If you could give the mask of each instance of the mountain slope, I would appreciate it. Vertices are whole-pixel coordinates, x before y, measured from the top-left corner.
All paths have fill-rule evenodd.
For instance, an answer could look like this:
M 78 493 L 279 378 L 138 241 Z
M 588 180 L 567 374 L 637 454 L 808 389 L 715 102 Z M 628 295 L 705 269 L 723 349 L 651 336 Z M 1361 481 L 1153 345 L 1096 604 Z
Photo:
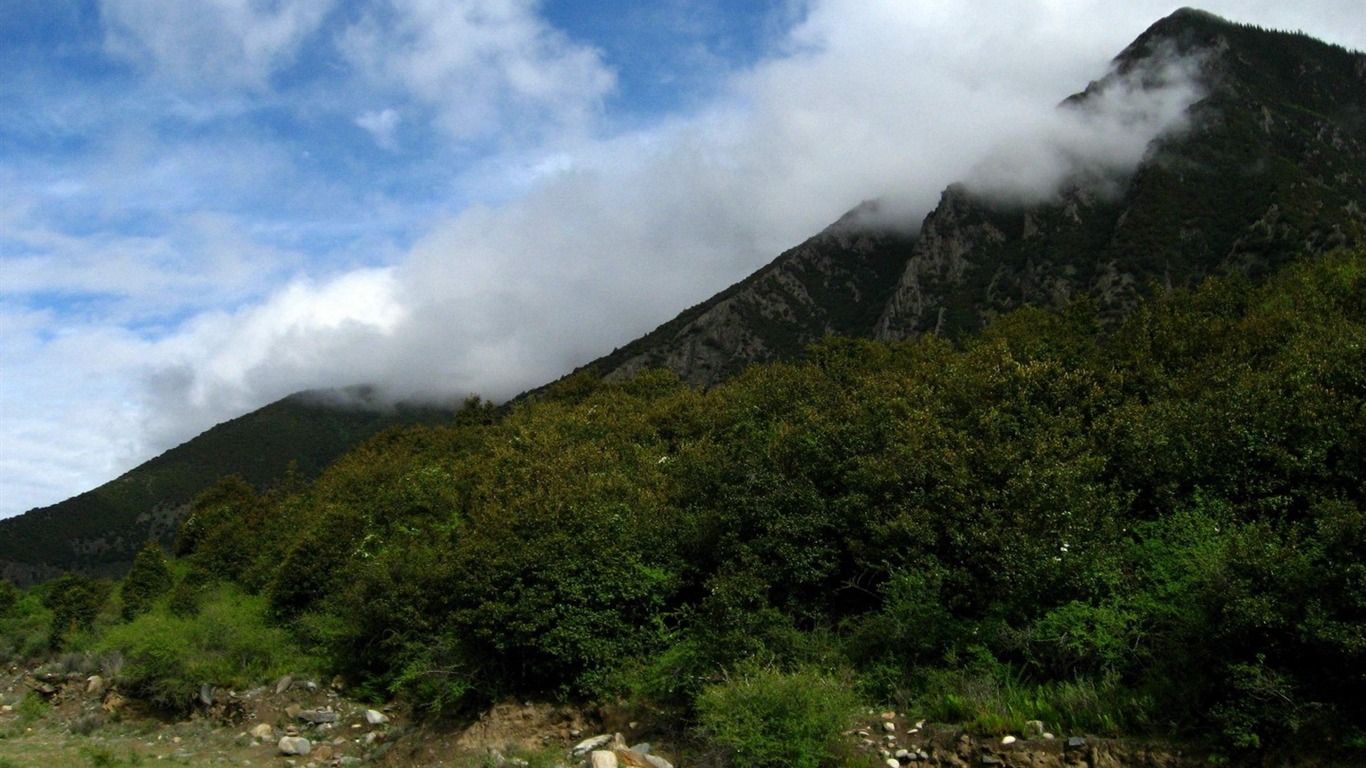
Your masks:
M 875 212 L 876 203 L 865 203 L 808 241 L 788 251 L 751 276 L 682 314 L 649 334 L 588 365 L 586 369 L 620 378 L 648 368 L 669 368 L 679 373 L 689 384 L 704 386 L 729 378 L 751 363 L 798 357 L 806 347 L 828 335 L 862 336 L 881 313 L 914 238 L 910 234 L 892 229 L 872 229 L 860 224 L 867 214 Z
M 1028 206 L 997 203 L 960 188 L 950 189 L 930 216 L 873 336 L 899 338 L 936 330 L 951 332 L 977 327 L 990 315 L 1026 304 L 1053 304 L 1079 294 L 1093 295 L 1106 315 L 1123 314 L 1147 285 L 1186 286 L 1211 274 L 1239 270 L 1255 277 L 1273 272 L 1304 252 L 1318 252 L 1360 241 L 1366 218 L 1359 201 L 1366 200 L 1366 57 L 1305 37 L 1232 24 L 1200 11 L 1182 10 L 1154 25 L 1115 59 L 1113 73 L 1064 103 L 1063 109 L 1079 109 L 1116 80 L 1164 66 L 1176 56 L 1195 63 L 1204 96 L 1189 108 L 1189 131 L 1157 140 L 1117 197 L 1106 196 L 1079 182 L 1054 201 Z
M 1183 8 L 1153 25 L 1113 61 L 1111 74 L 1063 102 L 1061 109 L 1086 110 L 1110 88 L 1142 87 L 1175 60 L 1189 62 L 1204 95 L 1189 108 L 1189 130 L 1154 142 L 1138 168 L 1119 180 L 1083 167 L 1059 194 L 1037 203 L 999 202 L 960 184 L 949 188 L 923 222 L 903 222 L 901 228 L 866 229 L 860 209 L 720 294 L 686 311 L 649 334 L 581 368 L 612 379 L 649 367 L 668 367 L 694 385 L 713 385 L 753 362 L 799 356 L 806 345 L 830 333 L 887 340 L 934 332 L 951 335 L 976 328 L 993 315 L 1027 304 L 1054 306 L 1081 295 L 1092 295 L 1106 318 L 1121 316 L 1150 285 L 1190 285 L 1211 274 L 1238 270 L 1258 278 L 1302 255 L 1363 241 L 1366 222 L 1366 56 L 1303 36 L 1235 24 L 1203 12 Z
M 749 277 L 621 348 L 579 369 L 616 379 L 650 367 L 668 367 L 692 385 L 709 386 L 731 377 L 750 363 L 799 357 L 807 346 L 828 334 L 893 340 L 927 333 L 953 335 L 974 329 L 996 314 L 1027 304 L 1054 305 L 1088 294 L 1108 319 L 1122 316 L 1151 285 L 1187 286 L 1210 274 L 1237 271 L 1259 278 L 1308 253 L 1366 240 L 1366 56 L 1299 35 L 1237 25 L 1198 11 L 1181 10 L 1153 25 L 1114 60 L 1110 74 L 1063 102 L 1061 109 L 1085 111 L 1114 87 L 1142 87 L 1174 59 L 1191 63 L 1204 95 L 1190 107 L 1187 131 L 1155 141 L 1138 168 L 1118 179 L 1082 167 L 1066 188 L 1038 203 L 999 202 L 967 186 L 951 186 L 925 220 L 874 227 L 876 203 L 866 203 Z M 258 487 L 272 485 L 296 459 L 301 474 L 310 477 L 347 448 L 388 425 L 442 417 L 441 413 L 414 411 L 387 415 L 329 409 L 291 398 L 219 427 L 92 492 L 0 523 L 0 574 L 25 581 L 75 566 L 93 573 L 118 573 L 147 536 L 171 537 L 180 506 L 223 474 L 241 474 Z
M 49 507 L 39 508 L 0 522 L 0 576 L 22 585 L 40 581 L 70 569 L 101 576 L 121 575 L 146 540 L 153 537 L 169 544 L 174 538 L 182 513 L 190 500 L 225 475 L 239 475 L 259 488 L 271 487 L 292 471 L 303 478 L 313 478 L 352 446 L 386 428 L 449 419 L 451 410 L 407 406 L 389 410 L 339 405 L 341 393 L 312 392 L 296 394 L 219 425 L 141 465 L 109 483 Z M 347 400 L 365 399 L 363 392 L 350 392 Z

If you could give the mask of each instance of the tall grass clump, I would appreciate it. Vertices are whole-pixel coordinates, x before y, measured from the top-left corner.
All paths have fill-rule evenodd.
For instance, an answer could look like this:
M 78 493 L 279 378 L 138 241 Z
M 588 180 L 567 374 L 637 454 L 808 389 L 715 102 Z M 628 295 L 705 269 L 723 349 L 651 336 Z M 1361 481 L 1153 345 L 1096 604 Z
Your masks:
M 1042 721 L 1047 728 L 1065 733 L 1086 733 L 1104 736 L 1119 736 L 1143 731 L 1151 725 L 1153 704 L 1151 699 L 1124 685 L 1116 675 L 1036 682 L 1025 681 L 1004 664 L 991 669 L 948 669 L 930 671 L 917 705 L 920 711 L 932 720 L 962 723 L 970 731 L 984 735 L 1000 735 L 1025 732 L 1029 720 Z

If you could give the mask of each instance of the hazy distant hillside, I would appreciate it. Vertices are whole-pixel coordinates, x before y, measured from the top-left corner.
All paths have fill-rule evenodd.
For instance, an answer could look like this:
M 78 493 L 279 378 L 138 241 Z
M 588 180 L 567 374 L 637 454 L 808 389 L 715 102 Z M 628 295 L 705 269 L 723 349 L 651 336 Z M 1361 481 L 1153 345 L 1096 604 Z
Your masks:
M 312 478 L 349 448 L 384 428 L 445 420 L 451 411 L 432 408 L 405 407 L 388 411 L 339 406 L 324 393 L 299 393 L 216 427 L 95 489 L 49 507 L 40 508 L 0 522 L 0 575 L 23 585 L 73 569 L 96 575 L 120 575 L 149 537 L 172 542 L 183 510 L 191 499 L 223 476 L 237 474 L 261 489 L 274 485 L 293 467 L 300 478 Z

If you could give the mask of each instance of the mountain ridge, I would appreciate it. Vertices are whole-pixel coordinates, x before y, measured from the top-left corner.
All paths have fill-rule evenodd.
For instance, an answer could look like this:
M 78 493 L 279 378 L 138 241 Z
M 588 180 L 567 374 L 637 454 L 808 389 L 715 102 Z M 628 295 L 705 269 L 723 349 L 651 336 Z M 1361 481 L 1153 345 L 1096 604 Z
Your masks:
M 0 577 L 21 585 L 44 581 L 71 569 L 102 578 L 121 576 L 148 538 L 170 545 L 191 499 L 224 476 L 237 475 L 264 491 L 292 473 L 310 480 L 352 446 L 387 428 L 448 419 L 454 408 L 406 404 L 384 408 L 367 387 L 336 390 L 311 390 L 294 394 L 216 426 L 88 492 L 0 521 Z
M 616 380 L 649 368 L 669 368 L 691 385 L 707 387 L 735 375 L 752 363 L 800 357 L 807 346 L 831 335 L 889 340 L 931 333 L 951 337 L 979 328 L 992 317 L 1023 305 L 1058 306 L 1081 296 L 1092 297 L 1103 320 L 1119 318 L 1150 287 L 1189 286 L 1210 275 L 1236 271 L 1257 279 L 1301 257 L 1366 240 L 1366 113 L 1366 56 L 1297 33 L 1275 32 L 1232 23 L 1202 11 L 1182 9 L 1155 23 L 1116 57 L 1108 74 L 1062 102 L 1062 109 L 1082 108 L 1120 78 L 1143 84 L 1146 64 L 1193 55 L 1205 93 L 1189 107 L 1187 131 L 1158 139 L 1114 195 L 1101 194 L 1077 180 L 1041 202 L 997 202 L 963 185 L 951 185 L 923 221 L 886 222 L 877 201 L 866 202 L 745 278 L 626 345 L 574 371 Z M 257 437 L 288 443 L 288 434 L 259 416 L 280 402 L 220 426 L 103 486 L 66 501 L 0 522 L 0 576 L 30 582 L 72 565 L 102 576 L 119 574 L 148 535 L 167 541 L 174 532 L 176 513 L 194 494 L 188 486 L 157 496 L 148 485 L 134 503 L 110 506 L 137 476 L 176 459 L 202 491 L 213 473 L 251 475 L 252 450 L 221 451 L 216 465 L 189 459 L 215 443 L 204 439 L 227 424 L 257 424 Z M 343 429 L 338 412 L 321 409 L 311 417 L 337 427 L 332 437 L 310 432 L 326 449 L 309 456 L 301 470 L 310 476 L 364 437 L 395 423 L 373 415 Z M 266 487 L 288 471 L 288 461 L 247 480 Z M 100 546 L 115 519 L 122 538 Z M 553 390 L 554 382 L 523 395 L 538 398 Z M 445 418 L 450 412 L 436 409 L 421 418 Z
M 1062 101 L 1060 108 L 1079 108 L 1124 77 L 1152 85 L 1154 67 L 1181 56 L 1195 62 L 1205 94 L 1189 107 L 1191 126 L 1178 136 L 1158 136 L 1115 200 L 1097 192 L 1081 178 L 1048 200 L 1030 205 L 997 202 L 960 184 L 951 185 L 922 222 L 859 230 L 851 226 L 873 202 L 863 204 L 821 233 L 776 258 L 752 275 L 618 351 L 580 367 L 610 379 L 662 364 L 693 385 L 708 385 L 735 371 L 735 360 L 761 361 L 794 355 L 819 338 L 836 306 L 789 299 L 778 286 L 803 285 L 806 264 L 837 264 L 844 273 L 883 268 L 900 259 L 903 267 L 896 285 L 858 293 L 888 297 L 874 324 L 844 323 L 833 333 L 885 340 L 931 333 L 953 335 L 980 327 L 990 317 L 1025 304 L 1057 306 L 1083 294 L 1097 299 L 1103 318 L 1122 316 L 1149 284 L 1186 285 L 1220 272 L 1270 273 L 1299 255 L 1301 242 L 1313 253 L 1362 242 L 1366 215 L 1354 201 L 1366 198 L 1366 82 L 1366 56 L 1295 33 L 1268 31 L 1227 21 L 1209 13 L 1185 7 L 1153 24 L 1112 61 L 1111 73 Z M 762 323 L 736 324 L 740 307 L 754 308 L 763 319 L 788 310 L 798 340 L 782 339 L 782 329 L 762 333 Z M 1228 190 L 1224 178 L 1245 178 L 1240 190 Z M 1225 215 L 1218 216 L 1224 194 L 1230 198 Z

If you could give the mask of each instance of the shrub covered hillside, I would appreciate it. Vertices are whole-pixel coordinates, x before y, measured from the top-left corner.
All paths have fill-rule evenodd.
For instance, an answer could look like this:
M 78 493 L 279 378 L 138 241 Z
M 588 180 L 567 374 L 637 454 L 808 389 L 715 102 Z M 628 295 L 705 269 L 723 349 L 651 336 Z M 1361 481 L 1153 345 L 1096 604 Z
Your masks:
M 1268 746 L 1295 733 L 1352 750 L 1366 739 L 1366 326 L 1366 251 L 1306 261 L 1259 287 L 1234 278 L 1152 298 L 1120 325 L 1104 332 L 1084 302 L 1059 313 L 1028 309 L 1001 317 L 982 333 L 955 345 L 936 338 L 889 344 L 833 339 L 813 349 L 804 363 L 755 366 L 730 383 L 700 392 L 658 371 L 611 383 L 580 378 L 503 415 L 472 401 L 452 425 L 387 432 L 345 456 L 315 481 L 258 495 L 243 481 L 226 480 L 195 501 L 168 578 L 149 554 L 125 610 L 106 607 L 101 620 L 66 609 L 53 638 L 136 652 L 140 637 L 119 622 L 186 623 L 226 598 L 237 614 L 265 613 L 301 647 L 373 697 L 400 696 L 421 709 L 453 711 L 507 696 L 632 697 L 670 708 L 741 756 L 754 747 L 729 731 L 749 692 L 778 691 L 802 678 L 867 701 L 907 705 L 993 733 L 1039 718 L 1062 729 L 1203 738 L 1230 748 Z M 244 631 L 268 640 L 262 670 L 290 652 L 271 627 L 249 623 Z M 165 698 L 180 689 L 140 677 L 143 687 Z

